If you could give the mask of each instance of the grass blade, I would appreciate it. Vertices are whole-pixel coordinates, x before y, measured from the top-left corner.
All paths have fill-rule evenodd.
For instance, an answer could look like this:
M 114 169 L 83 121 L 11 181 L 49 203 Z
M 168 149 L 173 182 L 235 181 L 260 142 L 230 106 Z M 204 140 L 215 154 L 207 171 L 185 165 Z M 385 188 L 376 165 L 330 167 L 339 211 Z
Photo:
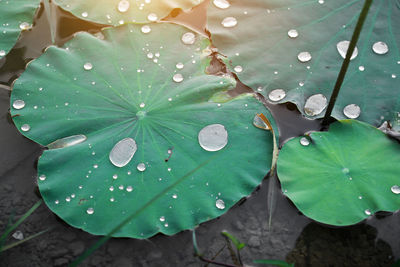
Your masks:
M 6 229 L 4 233 L 0 236 L 0 243 L 7 238 L 8 235 L 14 230 L 28 217 L 41 205 L 43 201 L 41 200 L 39 200 L 15 223 Z
M 39 232 L 24 239 L 13 243 L 2 247 L 0 249 L 0 253 L 12 248 L 28 241 L 45 233 L 50 230 L 50 228 Z
M 294 263 L 288 263 L 284 261 L 278 260 L 255 260 L 252 262 L 259 264 L 265 264 L 272 265 L 280 267 L 293 267 L 295 266 Z

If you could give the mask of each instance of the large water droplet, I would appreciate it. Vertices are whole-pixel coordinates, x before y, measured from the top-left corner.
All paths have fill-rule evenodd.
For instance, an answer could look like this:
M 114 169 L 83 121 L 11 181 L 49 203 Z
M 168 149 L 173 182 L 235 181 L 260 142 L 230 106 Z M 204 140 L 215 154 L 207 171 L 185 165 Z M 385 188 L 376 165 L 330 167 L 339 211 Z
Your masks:
M 299 34 L 297 30 L 293 29 L 292 29 L 288 31 L 288 36 L 291 38 L 297 38 Z
M 5 50 L 0 50 L 0 57 L 2 57 L 6 55 L 6 54 Z
M 230 7 L 230 3 L 226 0 L 213 0 L 213 4 L 217 7 L 223 9 L 229 8 Z
M 145 25 L 141 27 L 142 34 L 143 33 L 145 33 L 146 34 L 151 32 L 151 29 L 149 25 Z
M 307 99 L 307 100 L 304 107 L 304 112 L 309 116 L 313 116 L 318 115 L 326 108 L 327 104 L 327 100 L 325 96 L 321 94 L 316 94 L 311 96 Z
M 400 194 L 400 186 L 396 185 L 394 185 L 391 187 L 391 191 L 395 194 Z
M 222 199 L 218 199 L 217 201 L 216 199 L 216 206 L 217 208 L 222 210 L 225 209 L 225 204 L 223 200 Z
M 204 150 L 209 151 L 218 151 L 225 147 L 227 145 L 228 141 L 228 133 L 223 125 L 219 124 L 211 124 L 201 129 L 198 135 L 198 140 L 200 145 Z
M 23 240 L 24 238 L 24 236 L 22 232 L 18 230 L 19 231 L 14 232 L 12 235 L 12 237 L 18 240 Z
M 272 90 L 269 94 L 268 97 L 270 100 L 275 102 L 278 101 L 282 100 L 286 96 L 286 92 L 282 89 L 276 89 Z
M 302 137 L 300 140 L 300 144 L 304 146 L 308 146 L 310 143 L 309 139 L 305 137 Z
M 84 64 L 84 69 L 87 70 L 91 70 L 93 67 L 93 65 L 89 62 L 88 62 Z
M 137 170 L 141 171 L 142 172 L 146 170 L 146 165 L 143 163 L 139 163 L 137 166 Z
M 232 17 L 226 17 L 226 19 L 225 17 L 221 23 L 224 27 L 228 28 L 233 27 L 237 25 L 237 21 L 236 18 Z
M 162 222 L 164 222 L 165 221 L 165 217 L 163 216 L 161 216 L 159 220 Z
M 130 138 L 125 138 L 118 142 L 113 148 L 110 152 L 109 156 L 109 160 L 110 160 L 112 164 L 118 167 L 123 167 L 127 165 L 131 160 L 137 150 L 137 145 L 134 139 Z
M 81 16 L 82 14 L 82 18 L 83 16 L 84 18 L 88 17 L 88 12 L 82 12 Z
M 86 212 L 88 212 L 86 213 L 90 215 L 94 213 L 94 209 L 91 207 L 89 207 Z
M 118 4 L 118 11 L 123 13 L 127 11 L 128 11 L 128 10 L 130 6 L 130 4 L 128 0 L 121 0 Z
M 30 125 L 26 124 L 24 124 L 21 126 L 21 130 L 25 132 L 29 131 L 30 129 Z
M 355 104 L 349 104 L 351 105 L 347 105 L 343 110 L 344 115 L 349 118 L 351 119 L 355 119 L 359 117 L 360 116 L 361 110 L 359 106 Z
M 370 216 L 372 213 L 369 209 L 367 209 L 364 211 L 366 215 Z
M 303 63 L 308 62 L 312 59 L 312 57 L 310 53 L 308 52 L 300 52 L 298 55 L 298 60 Z
M 15 100 L 13 103 L 13 108 L 19 110 L 25 107 L 25 102 L 22 100 Z
M 184 68 L 184 64 L 180 62 L 176 64 L 176 68 L 179 69 L 183 69 Z
M 381 41 L 379 42 L 377 42 L 373 44 L 372 48 L 375 53 L 381 55 L 386 54 L 389 50 L 389 49 L 386 43 Z
M 39 180 L 43 181 L 46 180 L 46 175 L 43 174 L 39 176 Z
M 195 34 L 191 32 L 187 32 L 183 34 L 181 38 L 182 42 L 187 45 L 191 45 L 195 43 Z
M 183 81 L 184 79 L 182 75 L 183 74 L 178 73 L 173 76 L 173 81 L 179 83 Z
M 344 41 L 340 41 L 342 42 L 337 43 L 337 51 L 338 51 L 342 58 L 345 58 L 350 44 L 350 42 L 346 40 Z M 358 49 L 356 46 L 351 57 L 351 60 L 357 57 L 358 53 Z
M 133 191 L 133 187 L 131 186 L 127 186 L 126 189 L 127 192 L 132 192 Z
M 50 149 L 57 149 L 71 146 L 79 144 L 87 140 L 87 137 L 84 135 L 75 135 L 67 137 L 60 139 L 59 139 L 53 142 L 46 146 Z

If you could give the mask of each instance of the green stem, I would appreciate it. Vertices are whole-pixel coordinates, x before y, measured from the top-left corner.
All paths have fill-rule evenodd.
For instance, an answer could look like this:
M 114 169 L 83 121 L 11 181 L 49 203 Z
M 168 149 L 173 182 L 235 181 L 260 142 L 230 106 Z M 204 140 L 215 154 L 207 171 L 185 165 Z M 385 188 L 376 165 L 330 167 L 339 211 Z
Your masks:
M 373 0 L 366 0 L 362 10 L 352 37 L 347 51 L 346 56 L 341 68 L 333 91 L 322 123 L 323 126 L 327 126 L 329 124 L 332 111 L 334 107 L 336 101 L 350 63 L 351 56 L 352 56 L 354 51 L 362 29 L 367 16 L 371 5 Z

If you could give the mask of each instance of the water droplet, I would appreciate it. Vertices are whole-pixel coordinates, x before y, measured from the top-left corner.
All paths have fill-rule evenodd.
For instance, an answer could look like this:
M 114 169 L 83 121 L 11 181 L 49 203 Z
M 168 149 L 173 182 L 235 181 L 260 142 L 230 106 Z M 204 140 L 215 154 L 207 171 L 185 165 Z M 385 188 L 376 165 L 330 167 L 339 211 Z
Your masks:
M 30 125 L 26 124 L 24 124 L 21 126 L 21 130 L 25 132 L 29 131 L 30 129 Z
M 12 237 L 18 240 L 23 240 L 24 238 L 24 236 L 22 232 L 18 230 L 19 231 L 14 232 L 12 235 Z
M 0 56 L 2 57 L 6 55 L 6 54 L 5 50 L 0 50 Z
M 396 185 L 394 185 L 391 187 L 391 191 L 395 194 L 400 194 L 400 186 Z
M 364 211 L 366 215 L 370 216 L 372 213 L 369 209 L 367 209 Z
M 130 6 L 130 4 L 128 0 L 121 0 L 118 4 L 118 11 L 122 13 L 126 12 L 126 10 L 127 12 Z
M 93 67 L 93 65 L 89 62 L 88 62 L 84 64 L 84 69 L 87 70 L 91 70 Z
M 39 176 L 39 180 L 43 181 L 46 180 L 46 175 L 43 174 Z
M 253 125 L 258 128 L 265 130 L 270 130 L 270 128 L 259 115 L 256 114 L 253 120 Z
M 137 170 L 141 171 L 142 172 L 146 170 L 146 165 L 143 163 L 139 163 L 137 166 Z
M 111 177 L 115 180 L 119 177 L 117 176 L 119 175 L 115 174 Z
M 19 110 L 25 107 L 25 102 L 22 100 L 15 100 L 13 103 L 13 108 Z
M 163 216 L 161 216 L 159 220 L 162 222 L 164 222 L 165 221 L 165 217 Z
M 187 45 L 191 45 L 195 43 L 195 34 L 191 32 L 187 32 L 183 34 L 181 38 L 182 42 Z
M 182 75 L 183 74 L 178 73 L 173 76 L 173 81 L 179 83 L 183 81 L 184 79 Z
M 178 195 L 177 197 L 177 194 L 173 194 L 172 197 L 172 198 L 177 199 Z
M 88 17 L 88 12 L 84 12 L 80 15 L 83 15 L 81 16 L 85 18 Z
M 217 7 L 221 9 L 225 9 L 230 7 L 230 3 L 226 0 L 213 0 L 213 4 Z
M 373 44 L 372 48 L 375 53 L 381 55 L 386 54 L 389 50 L 389 49 L 386 43 L 381 41 L 379 42 L 377 42 Z
M 393 75 L 392 73 L 391 78 L 395 79 L 397 77 L 394 73 Z
M 183 69 L 184 68 L 184 64 L 180 62 L 176 64 L 176 68 L 179 69 Z
M 110 199 L 110 202 L 114 202 L 115 200 L 112 196 Z
M 154 13 L 150 13 L 147 18 L 148 18 L 149 21 L 156 21 L 158 18 L 156 14 Z
M 326 108 L 327 104 L 327 100 L 325 96 L 321 94 L 316 94 L 311 96 L 307 99 L 307 100 L 304 107 L 304 112 L 309 116 L 313 116 L 318 115 Z
M 85 135 L 74 135 L 72 136 L 67 137 L 60 139 L 59 139 L 47 145 L 48 149 L 56 149 L 63 148 L 76 145 L 81 143 L 88 139 L 87 138 Z
M 146 34 L 151 32 L 151 29 L 149 25 L 145 25 L 141 27 L 142 34 L 143 33 L 145 33 Z
M 167 227 L 170 225 L 167 223 L 165 223 L 164 226 Z
M 343 168 L 342 171 L 344 174 L 349 174 L 349 172 L 350 172 L 348 168 Z
M 310 143 L 309 139 L 305 137 L 302 137 L 300 140 L 300 144 L 304 146 L 308 146 Z
M 337 50 L 343 59 L 344 57 L 345 59 L 350 43 L 350 41 L 344 40 L 346 41 L 342 41 L 338 43 L 337 44 Z M 356 46 L 351 57 L 351 60 L 357 57 L 358 53 L 358 49 Z
M 126 189 L 127 192 L 132 192 L 133 191 L 133 187 L 131 186 L 127 186 Z
M 227 145 L 228 141 L 228 133 L 223 125 L 219 124 L 211 124 L 201 129 L 198 135 L 198 140 L 200 145 L 204 150 L 209 151 L 218 151 L 222 149 Z
M 297 30 L 293 29 L 292 29 L 288 31 L 288 36 L 291 38 L 297 38 L 299 34 Z
M 365 69 L 365 67 L 363 66 L 359 66 L 359 71 L 364 71 Z
M 89 214 L 90 215 L 94 213 L 94 209 L 91 207 L 90 207 L 86 210 L 87 214 Z
M 358 196 L 358 198 L 360 201 L 363 197 L 362 196 Z
M 59 200 L 55 200 L 54 202 L 57 206 L 59 204 Z
M 26 22 L 22 22 L 19 26 L 21 30 L 26 30 L 30 28 L 30 24 Z
M 145 107 L 145 103 L 141 103 L 139 106 L 141 107 L 139 108 L 144 108 Z
M 234 67 L 234 71 L 238 73 L 242 72 L 243 70 L 242 66 L 239 65 Z
M 131 160 L 137 150 L 137 145 L 134 139 L 130 138 L 124 138 L 115 145 L 111 151 L 109 155 L 109 159 L 114 166 L 119 167 L 123 167 L 127 165 Z
M 304 63 L 305 62 L 309 62 L 312 58 L 311 54 L 308 52 L 300 52 L 298 55 L 298 59 L 299 61 Z
M 227 17 L 223 19 L 221 23 L 223 26 L 224 27 L 229 28 L 233 27 L 237 25 L 237 21 L 236 18 L 232 17 Z
M 110 186 L 109 189 L 111 192 L 114 191 L 114 187 L 112 186 Z
M 70 202 L 71 200 L 71 198 L 70 197 L 66 197 L 66 202 Z
M 118 188 L 120 189 L 118 190 L 123 190 L 124 188 L 123 184 L 122 186 L 121 184 Z
M 222 210 L 225 209 L 225 204 L 223 200 L 222 199 L 218 199 L 217 201 L 216 199 L 216 206 L 217 208 Z
M 286 96 L 286 92 L 282 89 L 275 89 L 271 91 L 268 96 L 270 100 L 275 102 L 278 101 L 282 100 Z
M 92 166 L 94 167 L 93 168 L 97 169 L 98 167 L 98 165 L 96 164 Z
M 361 110 L 359 106 L 355 104 L 349 104 L 351 105 L 347 105 L 343 110 L 344 115 L 349 118 L 351 119 L 355 119 L 359 117 L 360 116 Z

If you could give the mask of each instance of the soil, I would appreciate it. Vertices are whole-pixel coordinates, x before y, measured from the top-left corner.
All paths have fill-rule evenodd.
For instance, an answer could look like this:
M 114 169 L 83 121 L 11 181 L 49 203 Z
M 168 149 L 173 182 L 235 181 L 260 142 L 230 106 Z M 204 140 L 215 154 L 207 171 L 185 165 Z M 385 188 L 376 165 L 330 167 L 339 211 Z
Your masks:
M 281 193 L 277 177 L 273 176 L 262 183 L 251 196 L 236 205 L 221 217 L 202 224 L 195 229 L 199 247 L 205 258 L 212 258 L 218 253 L 215 261 L 233 264 L 229 249 L 220 250 L 226 246 L 226 239 L 221 235 L 221 231 L 226 230 L 248 245 L 241 251 L 241 258 L 246 265 L 257 266 L 252 261 L 256 259 L 274 259 L 285 260 L 300 266 L 390 266 L 400 259 L 400 213 L 376 215 L 354 226 L 337 228 L 319 224 L 302 215 L 290 201 Z M 36 165 L 43 148 L 22 136 L 12 123 L 9 113 L 9 98 L 12 81 L 22 72 L 25 65 L 29 60 L 40 55 L 50 41 L 48 34 L 39 34 L 49 28 L 42 7 L 37 15 L 33 29 L 25 34 L 8 56 L 0 61 L 0 191 L 0 234 L 4 231 L 10 219 L 15 221 L 40 199 L 36 184 L 37 174 Z M 49 228 L 47 233 L 0 254 L 0 266 L 20 267 L 31 266 L 66 266 L 100 238 L 65 224 L 43 204 L 17 228 L 26 237 Z M 158 235 L 147 240 L 140 240 L 124 238 L 113 238 L 86 259 L 81 266 L 116 266 L 120 267 L 137 266 L 206 266 L 194 254 L 192 242 L 192 231 L 184 231 L 173 236 Z M 269 105 L 279 124 L 282 140 L 299 135 L 310 130 L 317 130 L 320 126 L 319 122 L 305 120 L 292 105 Z M 74 32 L 81 30 L 97 31 L 102 25 L 85 23 L 53 6 L 58 18 L 57 25 L 61 29 L 56 39 L 56 44 L 61 44 L 70 38 Z M 276 203 L 269 205 L 268 199 L 269 186 L 276 192 Z M 272 205 L 272 224 L 268 223 Z M 7 243 L 18 241 L 9 237 Z

